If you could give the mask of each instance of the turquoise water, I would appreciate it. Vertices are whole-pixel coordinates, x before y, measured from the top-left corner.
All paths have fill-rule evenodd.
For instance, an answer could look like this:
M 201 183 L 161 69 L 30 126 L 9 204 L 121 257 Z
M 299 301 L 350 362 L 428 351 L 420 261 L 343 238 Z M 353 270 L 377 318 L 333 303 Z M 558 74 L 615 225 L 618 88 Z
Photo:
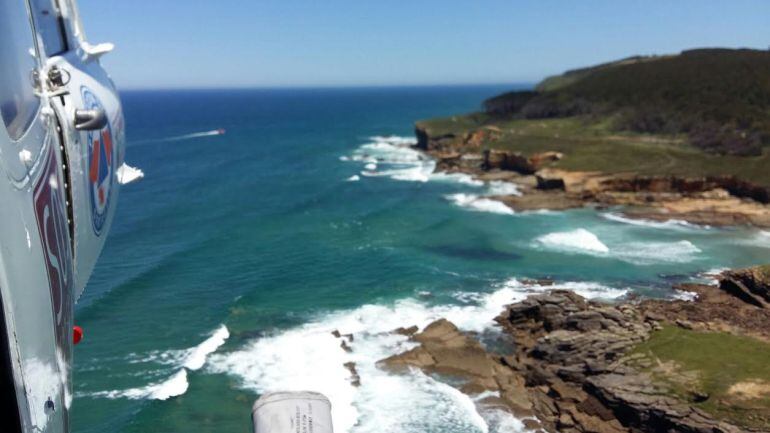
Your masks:
M 521 279 L 548 277 L 587 296 L 614 299 L 634 294 L 659 297 L 687 296 L 670 290 L 671 283 L 696 279 L 709 270 L 768 262 L 770 235 L 756 230 L 703 228 L 676 223 L 635 225 L 618 217 L 617 210 L 513 214 L 483 197 L 511 185 L 480 185 L 460 176 L 431 175 L 431 162 L 402 146 L 410 141 L 414 120 L 475 110 L 483 99 L 514 86 L 360 89 L 134 92 L 123 94 L 128 131 L 127 162 L 144 170 L 146 178 L 123 189 L 116 219 L 106 249 L 76 311 L 76 323 L 85 329 L 85 339 L 75 349 L 75 398 L 72 417 L 75 432 L 249 432 L 251 403 L 262 391 L 311 388 L 330 396 L 337 432 L 469 432 L 519 429 L 519 421 L 505 414 L 475 409 L 472 399 L 422 373 L 388 374 L 375 367 L 375 361 L 411 347 L 403 338 L 386 332 L 400 326 L 423 325 L 438 317 L 448 317 L 464 329 L 494 335 L 491 319 L 508 303 L 540 288 L 521 285 Z M 354 332 L 353 352 L 345 352 L 330 331 Z M 342 363 L 356 361 L 363 386 L 354 388 Z M 226 128 L 226 135 L 189 135 Z

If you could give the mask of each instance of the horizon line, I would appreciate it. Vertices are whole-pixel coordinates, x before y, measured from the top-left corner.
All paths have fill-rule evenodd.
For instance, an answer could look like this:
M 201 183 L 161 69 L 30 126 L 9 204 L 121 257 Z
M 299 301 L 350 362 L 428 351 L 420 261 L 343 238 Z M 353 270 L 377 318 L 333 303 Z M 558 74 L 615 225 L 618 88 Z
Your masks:
M 355 89 L 378 89 L 401 88 L 476 87 L 511 86 L 515 86 L 530 87 L 536 85 L 538 81 L 517 81 L 513 82 L 481 82 L 459 83 L 436 83 L 430 84 L 426 83 L 406 84 L 332 84 L 326 85 L 322 84 L 312 85 L 257 85 L 251 86 L 247 85 L 241 86 L 201 86 L 179 87 L 171 86 L 165 87 L 161 86 L 143 87 L 126 87 L 118 86 L 118 91 L 210 91 L 233 90 L 332 90 Z

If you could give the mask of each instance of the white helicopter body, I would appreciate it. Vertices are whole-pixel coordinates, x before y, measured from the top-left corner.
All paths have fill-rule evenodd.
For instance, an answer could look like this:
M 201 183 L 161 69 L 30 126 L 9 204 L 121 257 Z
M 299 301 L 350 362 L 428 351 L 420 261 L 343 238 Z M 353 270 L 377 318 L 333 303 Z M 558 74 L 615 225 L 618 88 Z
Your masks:
M 3 0 L 0 4 L 0 185 L 0 398 L 3 432 L 68 432 L 72 390 L 73 308 L 89 278 L 110 228 L 117 203 L 124 152 L 124 122 L 118 93 L 99 61 L 99 57 L 112 49 L 111 43 L 93 46 L 85 41 L 74 0 Z

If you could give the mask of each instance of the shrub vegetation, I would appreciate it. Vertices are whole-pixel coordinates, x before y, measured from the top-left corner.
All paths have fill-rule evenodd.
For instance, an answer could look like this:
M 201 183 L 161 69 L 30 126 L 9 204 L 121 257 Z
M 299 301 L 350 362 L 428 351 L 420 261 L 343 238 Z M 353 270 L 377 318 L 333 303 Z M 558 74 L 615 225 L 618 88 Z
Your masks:
M 509 92 L 484 101 L 484 109 L 487 114 L 498 119 L 548 119 L 578 116 L 592 118 L 600 122 L 609 121 L 611 130 L 651 134 L 684 135 L 693 146 L 710 153 L 746 156 L 761 155 L 764 146 L 770 145 L 770 51 L 742 49 L 694 49 L 673 56 L 633 57 L 593 67 L 570 71 L 558 76 L 547 78 L 532 91 Z

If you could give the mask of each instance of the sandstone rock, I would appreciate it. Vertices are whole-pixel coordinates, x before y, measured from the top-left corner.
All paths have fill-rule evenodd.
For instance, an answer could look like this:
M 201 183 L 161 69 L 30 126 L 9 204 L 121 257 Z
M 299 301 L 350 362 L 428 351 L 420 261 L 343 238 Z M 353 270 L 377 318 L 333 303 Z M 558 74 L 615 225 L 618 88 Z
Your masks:
M 764 204 L 770 203 L 770 189 L 752 183 L 747 181 L 741 180 L 732 176 L 722 176 L 720 177 L 710 177 L 708 180 L 715 183 L 729 192 L 733 195 L 739 197 L 746 197 Z
M 415 134 L 417 141 L 415 148 L 425 151 L 440 150 L 447 148 L 451 148 L 453 143 L 456 138 L 454 134 L 433 135 L 426 129 L 418 125 L 415 128 Z
M 644 300 L 633 304 L 612 305 L 587 301 L 573 292 L 557 290 L 531 296 L 508 307 L 495 319 L 515 341 L 513 355 L 491 355 L 471 336 L 463 333 L 447 320 L 438 320 L 413 336 L 419 347 L 381 361 L 382 366 L 415 366 L 429 372 L 449 373 L 465 380 L 461 390 L 475 394 L 488 390 L 497 391 L 500 396 L 483 399 L 484 404 L 502 405 L 519 416 L 537 415 L 540 423 L 533 427 L 552 432 L 651 432 L 728 433 L 744 431 L 692 406 L 693 402 L 710 398 L 694 387 L 689 396 L 674 395 L 666 385 L 657 384 L 651 375 L 640 370 L 649 359 L 641 354 L 628 355 L 630 349 L 650 335 L 653 323 L 681 321 L 699 326 L 716 316 L 728 320 L 749 320 L 759 324 L 770 323 L 770 312 L 752 306 L 713 286 L 689 285 L 684 289 L 698 293 L 698 302 Z
M 559 400 L 560 401 L 572 402 L 576 403 L 580 401 L 583 396 L 582 393 L 575 389 L 574 387 L 567 384 L 561 380 L 557 378 L 553 378 L 550 383 L 550 387 L 552 391 Z
M 351 375 L 351 385 L 357 387 L 361 385 L 361 381 L 360 376 L 357 371 L 356 364 L 355 362 L 346 362 L 343 366 L 350 371 Z
M 382 360 L 378 361 L 377 365 L 396 370 L 405 368 L 408 366 L 413 366 L 426 369 L 431 368 L 437 364 L 435 360 L 426 350 L 421 347 L 417 347 L 406 352 L 389 357 Z
M 721 289 L 753 305 L 763 308 L 770 308 L 770 269 L 760 266 L 724 272 L 720 277 L 719 281 Z
M 528 430 L 535 431 L 543 427 L 542 426 L 542 425 L 538 420 L 530 418 L 527 418 L 522 421 L 524 425 Z
M 692 322 L 686 321 L 688 320 L 677 319 L 675 322 L 678 326 L 684 329 L 693 330 L 694 326 Z
M 559 160 L 564 155 L 551 151 L 534 154 L 529 157 L 513 151 L 493 149 L 482 150 L 485 145 L 499 138 L 503 132 L 488 126 L 457 136 L 451 133 L 441 135 L 433 134 L 423 124 L 417 124 L 415 132 L 418 142 L 414 147 L 429 153 L 437 159 L 436 170 L 441 171 L 468 173 L 480 178 L 487 174 L 500 172 L 525 176 L 521 180 L 523 197 L 516 197 L 504 203 L 518 211 L 545 209 L 560 210 L 593 205 L 608 206 L 628 206 L 624 213 L 631 217 L 658 220 L 680 219 L 697 224 L 716 226 L 735 225 L 752 225 L 770 228 L 770 188 L 739 179 L 733 176 L 701 177 L 666 176 L 651 176 L 627 173 L 574 172 L 548 167 L 549 163 Z M 556 194 L 541 195 L 542 191 Z
M 398 334 L 400 335 L 411 336 L 417 332 L 419 328 L 415 325 L 406 328 L 402 327 L 397 328 L 392 331 L 392 333 Z
M 514 171 L 523 174 L 533 174 L 537 169 L 527 157 L 519 153 L 513 152 L 486 149 L 483 153 L 483 159 L 482 168 L 486 171 L 496 169 Z
M 430 324 L 421 332 L 413 336 L 414 340 L 422 344 L 418 347 L 399 355 L 393 356 L 380 361 L 382 365 L 393 367 L 409 365 L 436 372 L 468 377 L 487 388 L 497 388 L 494 378 L 496 361 L 483 348 L 479 342 L 459 331 L 455 325 L 445 319 L 440 319 Z
M 543 210 L 564 210 L 578 208 L 585 206 L 586 202 L 583 198 L 565 194 L 563 191 L 555 190 L 541 190 L 537 189 L 520 196 L 508 196 L 497 199 L 512 208 L 517 212 L 521 212 Z
M 573 419 L 569 414 L 563 413 L 559 416 L 558 423 L 558 427 L 560 430 L 565 428 L 574 427 L 575 423 Z

